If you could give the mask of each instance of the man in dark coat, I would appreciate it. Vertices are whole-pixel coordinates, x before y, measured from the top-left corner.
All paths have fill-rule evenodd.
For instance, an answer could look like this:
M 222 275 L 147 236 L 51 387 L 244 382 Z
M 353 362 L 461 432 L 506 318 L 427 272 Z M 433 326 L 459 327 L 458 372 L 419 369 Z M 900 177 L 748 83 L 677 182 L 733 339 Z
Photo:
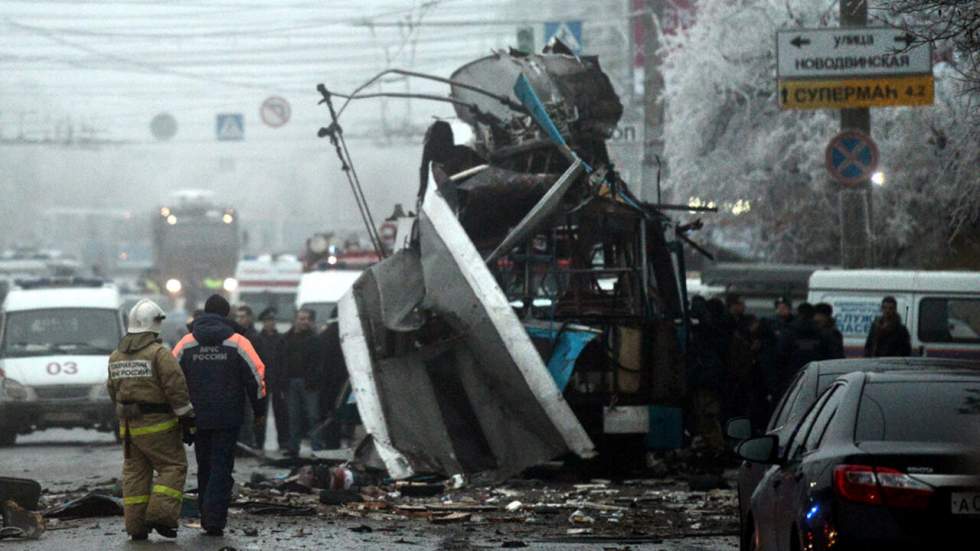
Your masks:
M 724 437 L 721 429 L 722 397 L 724 390 L 727 386 L 727 373 L 725 357 L 730 342 L 719 325 L 719 321 L 710 311 L 718 309 L 708 304 L 703 297 L 696 296 L 691 299 L 691 328 L 690 367 L 688 371 L 688 386 L 690 401 L 692 432 L 701 437 L 707 450 L 716 454 L 724 453 Z
M 258 343 L 258 333 L 254 327 L 254 312 L 248 305 L 240 305 L 235 312 L 236 331 L 248 340 L 256 351 L 268 370 L 268 361 Z M 264 449 L 266 427 L 255 424 L 255 416 L 247 403 L 244 412 L 244 420 L 239 437 L 240 442 L 260 452 Z M 268 411 L 264 411 L 261 417 L 266 417 Z
M 881 302 L 881 316 L 873 322 L 865 345 L 865 357 L 906 357 L 911 355 L 911 346 L 910 335 L 897 312 L 897 303 L 895 298 L 887 295 Z
M 278 331 L 276 324 L 277 311 L 270 307 L 262 311 L 259 316 L 262 327 L 253 343 L 266 366 L 266 380 L 276 429 L 278 448 L 286 451 L 289 447 L 289 420 L 287 404 L 287 380 L 283 373 L 285 366 L 285 336 Z
M 776 335 L 772 328 L 773 322 L 767 319 L 756 319 L 751 326 L 751 347 L 754 362 L 751 379 L 752 389 L 750 396 L 751 403 L 750 418 L 755 429 L 763 429 L 766 425 L 778 399 L 779 373 L 777 358 L 778 343 Z
M 339 337 L 339 323 L 335 320 L 330 322 L 320 334 L 321 347 L 323 360 L 321 391 L 321 410 L 324 418 L 333 418 L 331 424 L 320 436 L 324 447 L 328 449 L 335 449 L 340 447 L 341 425 L 338 415 L 340 410 L 339 401 L 343 398 L 342 394 L 346 386 L 348 375 Z
M 265 401 L 264 365 L 249 341 L 235 330 L 235 324 L 228 318 L 230 306 L 225 298 L 213 294 L 206 303 L 204 312 L 192 322 L 191 333 L 182 338 L 172 352 L 183 370 L 197 419 L 197 430 L 194 447 L 198 468 L 199 507 L 201 512 L 201 525 L 208 535 L 221 536 L 226 525 L 233 484 L 234 451 L 241 426 L 246 396 L 251 403 L 257 422 L 264 422 L 263 414 Z
M 829 346 L 829 358 L 834 359 L 845 358 L 845 353 L 843 336 L 836 326 L 836 322 L 833 316 L 833 307 L 827 303 L 819 303 L 814 306 L 814 320 L 821 332 L 823 337 L 827 342 Z
M 284 374 L 287 379 L 287 403 L 290 426 L 290 439 L 286 454 L 294 456 L 299 455 L 301 442 L 306 433 L 310 432 L 312 449 L 316 451 L 322 448 L 317 433 L 311 432 L 320 422 L 319 393 L 322 376 L 322 348 L 320 340 L 314 329 L 315 320 L 315 311 L 308 309 L 300 309 L 296 315 L 293 326 L 285 335 L 285 355 Z
M 778 353 L 779 371 L 776 392 L 776 401 L 788 387 L 799 370 L 812 361 L 830 359 L 830 345 L 814 321 L 814 309 L 811 304 L 804 302 L 798 306 L 796 319 L 789 324 L 779 335 Z

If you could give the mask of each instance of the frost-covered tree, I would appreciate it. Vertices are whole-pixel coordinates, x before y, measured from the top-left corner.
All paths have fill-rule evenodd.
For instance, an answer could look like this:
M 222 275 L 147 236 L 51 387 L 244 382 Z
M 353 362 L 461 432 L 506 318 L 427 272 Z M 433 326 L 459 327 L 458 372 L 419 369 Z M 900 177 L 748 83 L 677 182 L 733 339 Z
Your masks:
M 916 36 L 920 41 L 932 43 L 934 47 L 943 51 L 949 51 L 948 61 L 961 78 L 967 82 L 969 89 L 976 92 L 980 91 L 980 3 L 975 0 L 890 0 L 882 2 L 877 11 L 882 12 L 897 25 Z
M 711 219 L 712 238 L 721 245 L 741 244 L 755 255 L 773 261 L 839 263 L 840 249 L 838 186 L 831 182 L 824 166 L 824 150 L 830 138 L 840 130 L 837 111 L 780 111 L 776 96 L 774 34 L 780 28 L 837 26 L 837 3 L 807 0 L 735 0 L 728 2 L 700 2 L 697 21 L 686 33 L 666 38 L 665 91 L 666 111 L 665 152 L 670 168 L 668 188 L 676 201 L 714 202 L 724 211 Z M 873 109 L 872 134 L 880 146 L 886 183 L 873 191 L 875 247 L 880 264 L 909 266 L 933 264 L 952 252 L 951 245 L 977 228 L 980 209 L 980 144 L 965 115 L 978 98 L 962 91 L 963 84 L 939 67 L 934 107 Z

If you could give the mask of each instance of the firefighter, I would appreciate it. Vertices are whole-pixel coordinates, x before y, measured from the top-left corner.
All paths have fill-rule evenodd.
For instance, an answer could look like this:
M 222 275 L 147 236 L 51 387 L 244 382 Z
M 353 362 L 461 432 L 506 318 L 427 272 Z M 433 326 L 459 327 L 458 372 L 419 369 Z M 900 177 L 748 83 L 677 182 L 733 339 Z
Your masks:
M 187 467 L 187 457 L 181 442 L 193 443 L 194 413 L 183 373 L 178 363 L 159 339 L 162 321 L 165 317 L 163 310 L 152 301 L 143 298 L 129 312 L 127 333 L 109 359 L 107 384 L 110 397 L 115 404 L 124 446 L 123 483 L 124 516 L 127 533 L 135 540 L 145 540 L 152 529 L 166 538 L 176 538 Z
M 213 295 L 206 300 L 204 312 L 193 320 L 190 333 L 178 343 L 173 352 L 185 374 L 192 402 L 196 410 L 198 428 L 195 439 L 195 452 L 198 468 L 198 481 L 201 524 L 207 535 L 221 537 L 227 522 L 227 514 L 234 482 L 232 475 L 237 438 L 244 420 L 245 399 L 247 395 L 253 409 L 256 426 L 265 426 L 265 367 L 249 340 L 236 332 L 234 323 L 229 319 L 230 305 L 221 295 Z

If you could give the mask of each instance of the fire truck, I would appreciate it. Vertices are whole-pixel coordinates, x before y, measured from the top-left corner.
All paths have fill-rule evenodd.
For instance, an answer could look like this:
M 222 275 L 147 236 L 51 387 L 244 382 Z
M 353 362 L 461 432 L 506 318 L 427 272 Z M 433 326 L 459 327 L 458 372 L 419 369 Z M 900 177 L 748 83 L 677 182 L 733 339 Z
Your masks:
M 153 243 L 154 257 L 153 278 L 157 285 L 175 297 L 182 297 L 190 309 L 205 299 L 208 294 L 218 292 L 231 293 L 237 289 L 237 281 L 234 276 L 240 252 L 239 223 L 237 213 L 233 207 L 216 205 L 211 192 L 199 190 L 183 190 L 175 193 L 169 202 L 158 209 L 153 216 Z

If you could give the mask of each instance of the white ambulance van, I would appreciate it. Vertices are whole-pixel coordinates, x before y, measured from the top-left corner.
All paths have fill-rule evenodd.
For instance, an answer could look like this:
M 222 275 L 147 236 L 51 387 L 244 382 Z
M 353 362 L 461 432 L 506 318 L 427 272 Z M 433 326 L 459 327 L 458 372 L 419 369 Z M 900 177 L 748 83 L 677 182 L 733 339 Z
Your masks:
M 72 278 L 44 278 L 17 282 L 5 298 L 0 309 L 0 446 L 14 445 L 17 435 L 50 428 L 92 428 L 112 432 L 115 422 L 114 408 L 106 388 L 108 358 L 125 332 L 120 295 L 116 287 L 100 280 Z
M 307 272 L 302 275 L 296 299 L 296 309 L 309 309 L 315 312 L 317 326 L 324 327 L 328 322 L 337 318 L 337 304 L 340 299 L 360 276 L 363 271 L 360 270 L 336 269 L 328 269 L 321 271 Z
M 230 298 L 232 305 L 248 305 L 255 315 L 257 331 L 261 325 L 257 318 L 267 308 L 275 308 L 277 312 L 277 329 L 282 332 L 289 328 L 294 317 L 296 297 L 303 270 L 303 263 L 294 255 L 281 255 L 274 257 L 269 254 L 253 257 L 245 257 L 238 262 L 235 275 L 237 285 Z
M 896 298 L 898 312 L 910 333 L 913 354 L 947 357 L 980 359 L 980 272 L 939 271 L 845 270 L 819 270 L 810 275 L 808 302 L 813 304 L 824 302 L 832 305 L 839 330 L 843 333 L 847 356 L 862 356 L 866 339 L 875 318 L 879 315 L 881 301 L 886 295 Z

